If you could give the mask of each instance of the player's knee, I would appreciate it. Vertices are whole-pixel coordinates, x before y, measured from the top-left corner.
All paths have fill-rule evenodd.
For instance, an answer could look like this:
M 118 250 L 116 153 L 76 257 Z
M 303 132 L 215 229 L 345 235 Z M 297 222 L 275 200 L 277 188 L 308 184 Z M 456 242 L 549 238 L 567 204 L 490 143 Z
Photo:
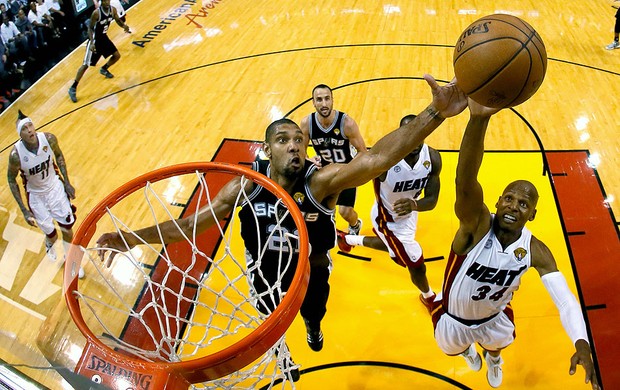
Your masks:
M 419 259 L 419 261 L 413 263 L 409 262 L 407 264 L 407 268 L 409 272 L 412 276 L 417 278 L 426 276 L 426 267 L 423 261 Z
M 342 217 L 346 220 L 349 221 L 353 220 L 357 221 L 357 214 L 353 208 L 349 206 L 339 206 L 339 212 Z
M 73 235 L 73 233 L 72 229 L 75 223 L 75 219 L 73 222 L 67 223 L 62 223 L 58 222 L 58 225 L 63 235 Z
M 61 228 L 62 235 L 64 240 L 69 242 L 71 241 L 73 237 L 73 233 L 72 229 L 68 228 L 70 229 Z
M 309 260 L 312 271 L 310 272 L 323 272 L 324 269 L 329 273 L 328 269 L 330 265 L 330 260 L 326 253 L 316 254 L 310 255 Z

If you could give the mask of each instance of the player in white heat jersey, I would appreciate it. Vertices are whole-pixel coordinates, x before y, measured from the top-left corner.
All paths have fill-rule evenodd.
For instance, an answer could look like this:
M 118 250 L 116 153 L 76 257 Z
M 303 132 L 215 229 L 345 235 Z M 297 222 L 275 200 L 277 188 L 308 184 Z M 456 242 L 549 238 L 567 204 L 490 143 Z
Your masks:
M 481 370 L 482 360 L 475 347 L 475 342 L 483 348 L 487 367 L 487 380 L 492 387 L 500 387 L 502 380 L 502 362 L 500 352 L 514 341 L 515 330 L 510 302 L 513 292 L 518 288 L 521 276 L 531 267 L 536 269 L 559 311 L 562 323 L 576 350 L 571 359 L 570 374 L 574 374 L 577 364 L 583 365 L 586 373 L 586 383 L 591 382 L 593 389 L 599 389 L 592 360 L 584 319 L 579 304 L 569 289 L 565 279 L 558 269 L 554 258 L 548 247 L 525 228 L 525 224 L 535 218 L 538 193 L 534 185 L 529 181 L 519 180 L 509 184 L 497 201 L 495 214 L 491 214 L 483 200 L 483 190 L 477 178 L 484 154 L 484 139 L 490 116 L 499 110 L 484 107 L 469 99 L 470 117 L 460 147 L 456 176 L 456 196 L 455 211 L 459 221 L 459 227 L 452 244 L 452 249 L 445 272 L 442 297 L 433 303 L 432 313 L 435 326 L 435 338 L 440 348 L 448 355 L 462 355 L 472 370 Z
M 519 237 L 505 248 L 496 235 L 493 229 L 489 229 L 486 235 L 465 255 L 456 255 L 452 250 L 448 262 L 449 272 L 443 286 L 443 298 L 447 305 L 450 315 L 463 319 L 473 319 L 478 320 L 491 317 L 503 311 L 511 314 L 511 308 L 507 306 L 511 300 L 513 292 L 518 289 L 522 275 L 531 267 L 531 247 L 532 233 L 524 226 Z
M 58 240 L 54 220 L 58 223 L 65 243 L 70 243 L 73 237 L 72 227 L 75 222 L 75 210 L 69 200 L 75 198 L 75 190 L 70 183 L 64 156 L 55 136 L 51 133 L 37 132 L 31 119 L 19 111 L 17 130 L 20 139 L 15 145 L 10 154 L 7 176 L 10 189 L 28 224 L 32 226 L 38 226 L 46 235 L 46 251 L 51 260 L 55 260 L 54 243 Z M 25 189 L 28 207 L 24 204 L 16 178 L 18 174 L 21 176 Z M 80 278 L 84 272 L 80 270 Z
M 412 282 L 421 291 L 420 300 L 428 309 L 436 297 L 428 282 L 422 248 L 415 238 L 417 228 L 418 212 L 432 210 L 437 204 L 440 188 L 441 156 L 436 150 L 423 143 L 408 155 L 373 181 L 376 200 L 371 209 L 371 218 L 375 236 L 348 235 L 338 230 L 338 245 L 341 250 L 348 252 L 355 246 L 364 246 L 387 252 L 396 264 L 407 268 Z M 400 126 L 404 126 L 416 117 L 413 115 L 408 115 L 401 119 Z

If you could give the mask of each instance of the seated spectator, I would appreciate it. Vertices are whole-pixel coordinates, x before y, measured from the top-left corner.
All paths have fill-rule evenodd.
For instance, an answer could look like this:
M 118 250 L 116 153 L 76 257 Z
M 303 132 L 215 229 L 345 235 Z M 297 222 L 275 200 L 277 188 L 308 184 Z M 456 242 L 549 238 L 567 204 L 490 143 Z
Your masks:
M 51 13 L 51 11 L 48 5 L 45 0 L 35 0 L 37 5 L 36 4 L 37 10 L 38 12 L 43 14 L 45 18 L 49 20 L 52 27 L 56 38 L 60 37 L 60 31 Z
M 6 4 L 4 3 L 0 3 L 0 15 L 5 16 L 3 15 L 8 15 L 10 21 L 13 21 L 14 19 L 14 14 L 8 10 Z
M 38 15 L 42 15 L 43 23 L 46 24 L 45 20 L 49 21 L 49 25 L 52 30 L 54 34 L 53 37 L 58 39 L 60 36 L 60 32 L 57 26 L 56 26 L 48 8 L 44 0 L 36 0 L 36 9 Z
M 37 35 L 32 24 L 28 19 L 23 9 L 20 8 L 17 13 L 17 17 L 14 23 L 17 28 L 21 34 L 27 38 L 29 48 L 31 53 L 34 53 L 39 48 L 37 40 Z
M 9 17 L 5 12 L 2 16 L 4 22 L 0 26 L 0 37 L 7 48 L 10 56 L 15 56 L 20 61 L 20 65 L 23 66 L 28 58 L 32 57 L 32 54 L 28 45 L 28 42 L 26 37 L 20 33 L 15 24 L 9 20 Z
M 9 100 L 5 96 L 6 91 L 7 93 L 8 79 L 9 74 L 5 67 L 9 57 L 5 53 L 6 49 L 0 38 L 0 112 L 4 110 L 10 104 Z
M 27 6 L 27 2 L 24 0 L 8 0 L 7 5 L 9 12 L 15 17 L 13 18 L 17 18 L 17 16 L 19 9 L 24 7 Z
M 29 6 L 28 19 L 34 27 L 37 34 L 37 39 L 40 39 L 39 42 L 42 42 L 42 45 L 46 45 L 54 35 L 53 23 L 51 22 L 51 18 L 44 13 L 39 12 L 37 5 L 35 1 L 30 1 Z
M 8 50 L 0 38 L 0 112 L 12 103 L 9 99 L 13 99 L 17 97 L 21 91 L 17 88 L 19 84 L 19 78 L 17 73 L 15 70 L 15 65 L 9 57 Z
M 44 3 L 47 8 L 47 13 L 52 17 L 54 24 L 58 29 L 59 32 L 67 30 L 67 25 L 65 15 L 61 8 L 61 5 L 58 0 L 44 0 Z
M 1 104 L 0 111 L 8 106 L 9 103 L 5 96 L 4 96 L 7 91 L 6 89 L 8 85 L 9 72 L 11 65 L 8 61 L 8 54 L 6 48 L 1 39 L 0 40 L 0 106 Z

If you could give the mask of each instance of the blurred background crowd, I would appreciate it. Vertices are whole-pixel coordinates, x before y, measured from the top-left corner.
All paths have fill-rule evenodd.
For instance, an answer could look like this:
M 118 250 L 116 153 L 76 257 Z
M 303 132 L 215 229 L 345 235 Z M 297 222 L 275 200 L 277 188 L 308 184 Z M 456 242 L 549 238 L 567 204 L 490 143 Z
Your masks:
M 97 3 L 92 0 L 0 0 L 0 18 L 2 22 L 0 26 L 0 113 L 6 108 L 59 61 L 88 38 L 88 20 Z M 132 0 L 122 5 L 126 9 L 138 0 Z

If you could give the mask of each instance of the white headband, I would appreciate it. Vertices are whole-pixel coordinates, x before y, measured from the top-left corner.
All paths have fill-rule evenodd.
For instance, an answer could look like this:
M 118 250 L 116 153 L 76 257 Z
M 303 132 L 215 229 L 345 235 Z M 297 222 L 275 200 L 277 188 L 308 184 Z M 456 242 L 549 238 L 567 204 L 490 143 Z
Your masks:
M 33 123 L 31 119 L 27 117 L 18 121 L 17 126 L 17 130 L 18 136 L 20 136 L 22 128 L 28 123 Z

